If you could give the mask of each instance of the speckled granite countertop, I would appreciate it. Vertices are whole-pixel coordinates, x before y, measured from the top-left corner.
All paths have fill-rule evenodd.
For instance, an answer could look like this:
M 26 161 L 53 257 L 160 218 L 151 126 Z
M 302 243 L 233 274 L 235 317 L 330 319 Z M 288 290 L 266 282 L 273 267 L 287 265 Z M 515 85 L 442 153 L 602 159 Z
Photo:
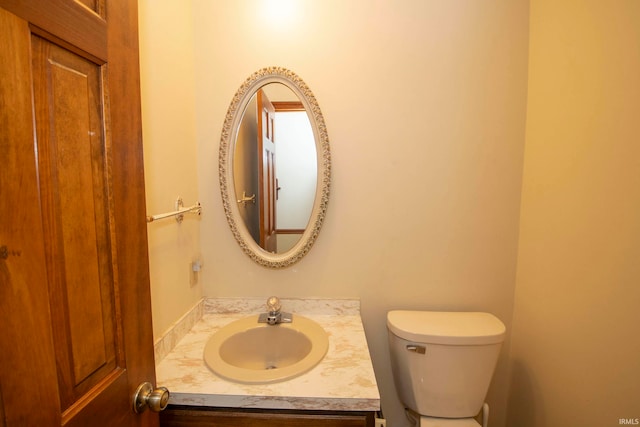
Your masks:
M 380 398 L 359 311 L 359 300 L 311 300 L 281 299 L 283 311 L 297 313 L 313 320 L 323 326 L 329 336 L 329 349 L 323 360 L 309 372 L 283 382 L 268 384 L 241 384 L 224 380 L 212 372 L 203 362 L 203 349 L 210 336 L 220 328 L 232 321 L 265 311 L 265 299 L 223 299 L 205 299 L 202 317 L 191 329 L 156 366 L 157 385 L 168 387 L 171 393 L 170 404 L 182 405 L 249 408 L 355 411 L 378 411 L 380 407 Z

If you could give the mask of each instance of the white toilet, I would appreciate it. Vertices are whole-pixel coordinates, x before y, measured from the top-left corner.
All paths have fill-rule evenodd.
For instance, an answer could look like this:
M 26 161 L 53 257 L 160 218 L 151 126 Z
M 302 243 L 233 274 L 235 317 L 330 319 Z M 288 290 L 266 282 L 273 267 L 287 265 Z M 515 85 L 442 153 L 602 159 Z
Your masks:
M 493 374 L 505 333 L 505 325 L 492 314 L 479 312 L 438 312 L 394 310 L 387 314 L 392 371 L 400 399 L 406 408 L 408 416 L 418 427 L 476 427 L 480 425 L 473 418 L 481 411 Z M 488 407 L 485 406 L 485 421 L 488 414 Z

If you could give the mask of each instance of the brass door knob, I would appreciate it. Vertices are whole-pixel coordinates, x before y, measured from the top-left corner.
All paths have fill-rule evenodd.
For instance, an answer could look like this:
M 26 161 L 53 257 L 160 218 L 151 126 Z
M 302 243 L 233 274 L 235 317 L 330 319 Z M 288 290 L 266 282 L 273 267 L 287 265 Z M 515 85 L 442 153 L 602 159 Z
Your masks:
M 152 411 L 159 412 L 165 409 L 168 404 L 170 395 L 169 390 L 165 387 L 159 387 L 154 390 L 152 384 L 148 382 L 143 382 L 137 389 L 133 398 L 133 408 L 135 413 L 142 413 L 148 408 Z

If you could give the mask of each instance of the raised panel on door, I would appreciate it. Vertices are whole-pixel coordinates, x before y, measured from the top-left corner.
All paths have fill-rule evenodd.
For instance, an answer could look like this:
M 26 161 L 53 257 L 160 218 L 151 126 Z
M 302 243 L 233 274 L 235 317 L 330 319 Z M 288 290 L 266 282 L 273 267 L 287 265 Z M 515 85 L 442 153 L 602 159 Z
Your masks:
M 67 411 L 90 390 L 109 376 L 118 377 L 115 371 L 123 368 L 121 334 L 118 333 L 117 286 L 114 273 L 110 197 L 110 178 L 107 173 L 109 164 L 102 95 L 105 91 L 101 76 L 101 66 L 34 35 L 32 41 L 33 83 L 36 137 L 35 149 L 38 154 L 38 173 L 52 322 L 62 411 Z

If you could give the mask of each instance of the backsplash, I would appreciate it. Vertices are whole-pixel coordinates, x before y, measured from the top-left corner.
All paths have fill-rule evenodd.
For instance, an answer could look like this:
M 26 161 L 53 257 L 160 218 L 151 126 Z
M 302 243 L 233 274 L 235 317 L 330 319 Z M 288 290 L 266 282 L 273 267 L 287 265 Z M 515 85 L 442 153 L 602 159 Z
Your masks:
M 167 330 L 164 335 L 157 339 L 154 345 L 154 354 L 156 364 L 160 362 L 175 346 L 191 329 L 203 316 L 206 298 L 203 298 L 190 309 Z

